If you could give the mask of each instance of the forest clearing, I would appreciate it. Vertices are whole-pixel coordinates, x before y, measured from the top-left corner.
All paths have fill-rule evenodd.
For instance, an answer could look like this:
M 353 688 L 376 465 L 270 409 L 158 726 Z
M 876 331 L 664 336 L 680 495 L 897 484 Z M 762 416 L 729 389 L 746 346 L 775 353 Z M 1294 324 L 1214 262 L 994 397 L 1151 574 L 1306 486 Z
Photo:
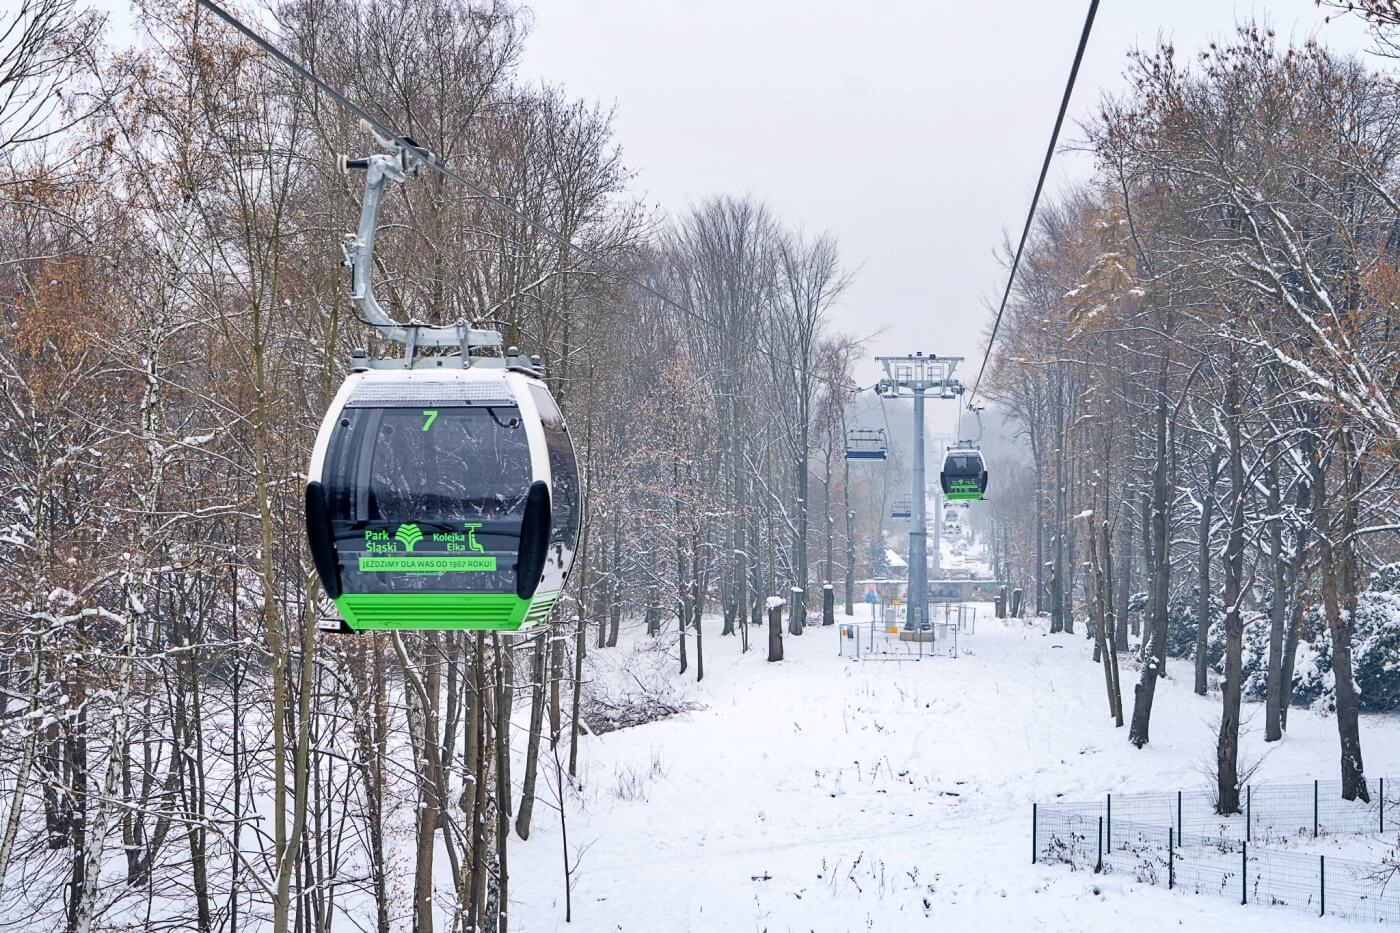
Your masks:
M 839 659 L 832 629 L 815 629 L 789 643 L 780 675 L 767 670 L 760 655 L 738 655 L 712 664 L 702 685 L 677 690 L 701 709 L 590 740 L 580 764 L 580 798 L 569 814 L 568 837 L 580 850 L 574 882 L 575 914 L 581 929 L 906 930 L 937 923 L 953 929 L 1091 930 L 1162 929 L 1166 922 L 1193 930 L 1348 930 L 1355 924 L 1301 912 L 1154 888 L 1126 876 L 1031 863 L 1031 803 L 1209 786 L 1216 702 L 1194 696 L 1189 678 L 1164 682 L 1164 712 L 1151 745 L 1140 753 L 1080 713 L 1103 692 L 1084 636 L 1051 635 L 1043 622 L 988 619 L 962 641 L 962 656 L 911 661 Z M 1300 709 L 1291 716 L 1287 740 L 1273 747 L 1262 741 L 1262 703 L 1245 704 L 1244 757 L 1265 760 L 1251 781 L 1285 783 L 1335 774 L 1336 728 L 1331 718 Z M 513 843 L 512 864 L 542 884 L 540 896 L 523 898 L 515 917 L 528 931 L 568 929 L 556 920 L 563 883 L 557 822 L 550 815 L 527 843 Z M 1363 725 L 1376 774 L 1400 774 L 1400 721 L 1367 715 Z M 595 676 L 625 688 L 629 670 L 658 667 L 644 639 L 623 642 L 621 656 L 599 655 Z M 1394 853 L 1395 832 L 1359 845 L 1334 836 L 1313 851 L 1379 860 Z M 657 891 L 666 891 L 666 910 L 656 909 Z

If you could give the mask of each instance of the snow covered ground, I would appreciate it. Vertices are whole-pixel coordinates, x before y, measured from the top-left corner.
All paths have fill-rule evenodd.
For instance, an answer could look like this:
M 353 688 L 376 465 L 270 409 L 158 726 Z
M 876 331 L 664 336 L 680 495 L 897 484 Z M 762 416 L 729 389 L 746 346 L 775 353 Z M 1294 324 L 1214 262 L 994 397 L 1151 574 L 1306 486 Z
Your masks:
M 928 930 L 1103 931 L 1179 929 L 1213 931 L 1353 929 L 1354 925 L 1281 908 L 1243 907 L 1226 899 L 1169 892 L 1116 877 L 1030 863 L 1030 813 L 1033 800 L 1098 799 L 1103 793 L 1203 788 L 1218 701 L 1193 696 L 1183 663 L 1158 691 L 1150 747 L 1134 750 L 1106 715 L 1102 676 L 1082 635 L 1047 635 L 1042 623 L 980 619 L 976 635 L 964 640 L 962 658 L 858 662 L 838 657 L 835 630 L 816 628 L 785 640 L 785 661 L 767 664 L 755 633 L 755 650 L 741 656 L 736 639 L 706 638 L 706 679 L 698 686 L 664 673 L 700 710 L 649 725 L 582 739 L 579 791 L 568 810 L 570 850 L 577 855 L 572 924 L 565 925 L 559 820 L 543 797 L 529 842 L 511 841 L 512 928 L 517 931 L 870 931 Z M 1336 778 L 1338 750 L 1334 721 L 1309 711 L 1294 711 L 1286 739 L 1271 749 L 1255 781 L 1295 782 Z M 620 648 L 591 654 L 590 676 L 618 684 L 659 676 L 671 660 L 634 632 Z M 1363 741 L 1369 775 L 1400 777 L 1400 719 L 1364 718 Z M 1263 755 L 1262 728 L 1253 728 L 1246 710 L 1245 758 Z

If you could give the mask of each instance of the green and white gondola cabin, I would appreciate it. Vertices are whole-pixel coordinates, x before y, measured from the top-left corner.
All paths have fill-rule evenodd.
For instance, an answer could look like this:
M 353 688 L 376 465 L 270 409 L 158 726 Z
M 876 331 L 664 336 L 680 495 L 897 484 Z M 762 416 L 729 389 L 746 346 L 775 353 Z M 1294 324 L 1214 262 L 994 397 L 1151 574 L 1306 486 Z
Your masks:
M 370 370 L 350 374 L 330 407 L 316 440 L 305 494 L 309 546 L 320 579 L 348 630 L 518 630 L 546 620 L 566 581 L 574 559 L 582 513 L 576 456 L 563 417 L 544 383 L 525 371 L 476 366 L 462 369 Z
M 940 484 L 946 499 L 953 502 L 979 501 L 984 499 L 988 484 L 988 474 L 980 450 L 971 445 L 959 444 L 948 449 L 940 476 Z

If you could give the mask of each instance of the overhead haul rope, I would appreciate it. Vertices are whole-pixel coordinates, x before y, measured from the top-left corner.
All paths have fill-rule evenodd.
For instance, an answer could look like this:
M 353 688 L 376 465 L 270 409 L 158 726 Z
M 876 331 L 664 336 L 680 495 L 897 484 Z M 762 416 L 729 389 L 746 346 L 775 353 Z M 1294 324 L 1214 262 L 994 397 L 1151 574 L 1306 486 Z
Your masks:
M 973 389 L 967 400 L 967 405 L 971 407 L 987 365 L 1012 288 L 1023 252 L 1028 239 L 1044 184 L 1046 180 L 1061 128 L 1068 108 L 1079 69 L 1092 28 L 1099 0 L 1091 0 L 1062 99 L 1017 249 L 1010 270 L 1004 292 Z

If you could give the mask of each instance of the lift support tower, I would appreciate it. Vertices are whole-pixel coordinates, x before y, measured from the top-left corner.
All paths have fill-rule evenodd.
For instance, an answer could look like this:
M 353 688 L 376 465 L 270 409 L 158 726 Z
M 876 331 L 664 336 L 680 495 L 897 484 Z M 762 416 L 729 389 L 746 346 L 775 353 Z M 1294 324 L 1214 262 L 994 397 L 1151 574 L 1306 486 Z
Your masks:
M 908 608 L 905 629 L 920 630 L 928 627 L 928 558 L 927 553 L 924 403 L 926 397 L 955 399 L 962 395 L 963 386 L 951 376 L 961 357 L 926 356 L 921 352 L 913 355 L 877 358 L 884 368 L 886 377 L 877 384 L 877 392 L 884 398 L 912 398 L 914 406 L 914 446 L 908 570 Z

